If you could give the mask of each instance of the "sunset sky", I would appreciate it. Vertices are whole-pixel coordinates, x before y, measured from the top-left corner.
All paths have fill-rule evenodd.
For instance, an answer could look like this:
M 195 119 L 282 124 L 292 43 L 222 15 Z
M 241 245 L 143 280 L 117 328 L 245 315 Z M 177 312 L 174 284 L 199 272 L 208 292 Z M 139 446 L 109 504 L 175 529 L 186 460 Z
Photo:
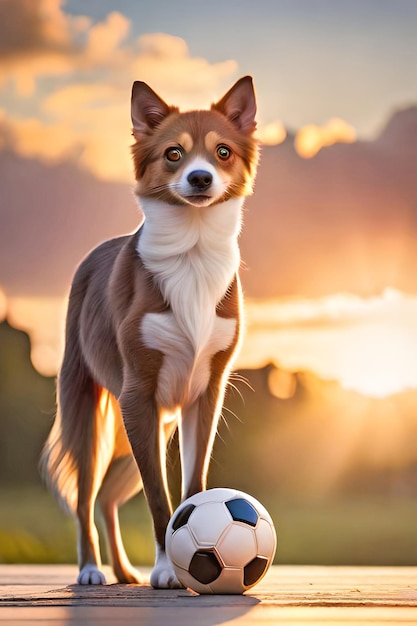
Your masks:
M 130 126 L 127 94 L 134 78 L 147 81 L 168 100 L 187 108 L 207 105 L 240 76 L 248 73 L 254 75 L 259 105 L 259 121 L 261 132 L 268 126 L 272 137 L 281 137 L 282 125 L 294 131 L 303 130 L 306 143 L 324 133 L 323 143 L 330 143 L 333 134 L 338 138 L 370 138 L 378 133 L 393 110 L 417 101 L 417 83 L 412 76 L 417 63 L 416 29 L 417 25 L 417 4 L 412 0 L 389 2 L 382 0 L 261 0 L 258 4 L 248 0 L 213 0 L 210 4 L 188 0 L 150 2 L 95 0 L 3 0 L 0 4 L 0 64 L 1 112 L 3 141 L 12 140 L 20 154 L 53 159 L 76 155 L 80 163 L 104 178 L 129 181 L 131 173 L 125 138 Z
M 138 220 L 130 189 L 132 179 L 129 99 L 132 80 L 145 80 L 169 102 L 185 108 L 209 106 L 242 75 L 253 74 L 257 94 L 259 137 L 266 146 L 281 145 L 291 137 L 291 149 L 264 148 L 264 167 L 281 177 L 286 198 L 272 198 L 282 212 L 288 200 L 296 208 L 280 222 L 281 250 L 292 250 L 280 265 L 276 291 L 252 292 L 248 278 L 248 338 L 239 364 L 258 366 L 270 358 L 288 369 L 309 368 L 325 378 L 336 378 L 341 384 L 379 397 L 417 386 L 417 331 L 415 319 L 417 288 L 412 286 L 412 238 L 416 227 L 417 195 L 412 181 L 417 169 L 415 145 L 410 139 L 409 153 L 398 160 L 398 146 L 408 145 L 404 115 L 383 144 L 379 138 L 396 111 L 410 110 L 407 128 L 415 128 L 413 109 L 417 104 L 417 3 L 413 0 L 281 0 L 143 1 L 127 0 L 0 0 L 0 318 L 7 314 L 12 323 L 31 332 L 34 362 L 44 373 L 54 373 L 60 358 L 64 303 L 73 269 L 85 253 L 103 238 L 132 230 Z M 335 259 L 360 248 L 362 256 L 355 256 L 340 270 L 341 282 L 328 277 L 329 262 L 323 256 L 330 234 L 337 231 L 335 218 L 325 217 L 331 208 L 342 212 L 337 237 L 346 238 L 346 248 L 335 238 Z M 251 240 L 251 216 L 243 240 L 250 261 L 264 251 L 265 242 Z M 272 203 L 269 188 L 260 175 L 259 189 L 250 203 L 251 214 L 256 216 L 257 200 Z M 323 276 L 321 288 L 307 288 L 299 274 Z M 310 214 L 307 188 L 315 197 L 317 216 Z M 373 276 L 366 289 L 358 288 L 360 274 Z M 316 189 L 319 179 L 327 193 L 327 201 Z M 312 256 L 304 270 L 304 256 L 309 250 Z M 344 172 L 344 184 L 331 184 Z M 327 226 L 315 232 L 321 219 Z M 288 298 L 299 303 L 289 309 Z M 386 189 L 380 185 L 392 175 Z

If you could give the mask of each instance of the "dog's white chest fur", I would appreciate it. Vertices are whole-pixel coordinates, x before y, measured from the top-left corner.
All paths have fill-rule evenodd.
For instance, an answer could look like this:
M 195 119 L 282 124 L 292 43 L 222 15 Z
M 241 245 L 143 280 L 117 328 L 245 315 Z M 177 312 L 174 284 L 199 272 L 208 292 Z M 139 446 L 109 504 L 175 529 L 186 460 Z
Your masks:
M 157 390 L 157 400 L 160 406 L 169 411 L 173 411 L 178 407 L 192 404 L 207 387 L 210 379 L 210 362 L 213 355 L 221 350 L 225 350 L 232 342 L 235 334 L 237 321 L 233 319 L 215 318 L 212 331 L 207 341 L 197 355 L 189 339 L 181 330 L 172 313 L 166 313 L 150 313 L 145 316 L 142 325 L 142 332 L 149 347 L 159 350 L 164 354 L 164 360 L 159 375 Z
M 191 402 L 206 388 L 210 377 L 210 364 L 212 356 L 232 343 L 236 330 L 236 320 L 220 318 L 216 313 L 216 306 L 224 296 L 238 269 L 240 261 L 237 239 L 240 228 L 242 199 L 233 199 L 220 204 L 205 208 L 166 205 L 162 202 L 145 199 L 141 204 L 146 217 L 138 246 L 138 251 L 147 269 L 151 271 L 166 301 L 170 306 L 170 311 L 165 313 L 149 313 L 144 316 L 141 329 L 143 340 L 148 347 L 161 351 L 165 355 L 159 378 L 157 394 L 159 403 L 168 409 Z

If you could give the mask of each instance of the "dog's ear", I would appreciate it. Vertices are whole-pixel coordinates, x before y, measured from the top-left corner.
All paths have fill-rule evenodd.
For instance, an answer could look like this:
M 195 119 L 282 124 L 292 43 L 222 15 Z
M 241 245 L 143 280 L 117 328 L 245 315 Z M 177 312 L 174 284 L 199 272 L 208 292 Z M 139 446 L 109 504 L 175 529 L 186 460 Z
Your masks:
M 240 130 L 245 132 L 252 133 L 256 128 L 255 116 L 256 114 L 256 102 L 252 79 L 250 76 L 245 76 L 235 83 L 235 84 L 225 95 L 220 101 L 212 105 L 212 110 L 216 110 L 222 113 Z
M 168 105 L 145 83 L 141 81 L 135 81 L 132 88 L 131 107 L 131 115 L 134 135 L 147 134 L 151 132 L 162 122 L 164 118 L 172 112 L 179 110 Z

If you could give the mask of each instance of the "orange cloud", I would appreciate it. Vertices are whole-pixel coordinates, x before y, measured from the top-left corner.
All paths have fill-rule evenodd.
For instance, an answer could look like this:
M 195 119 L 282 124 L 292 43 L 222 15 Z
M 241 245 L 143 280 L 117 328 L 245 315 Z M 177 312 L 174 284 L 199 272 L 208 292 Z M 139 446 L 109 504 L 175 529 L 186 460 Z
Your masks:
M 7 136 L 16 151 L 23 156 L 28 157 L 39 157 L 47 161 L 54 161 L 70 155 L 76 146 L 74 135 L 70 127 L 63 124 L 44 124 L 37 118 L 27 118 L 23 120 L 12 119 L 8 118 L 3 123 L 3 142 L 5 142 L 4 136 Z
M 34 366 L 40 373 L 46 376 L 51 376 L 55 375 L 62 359 L 63 350 L 65 310 L 67 302 L 65 298 L 10 298 L 4 304 L 7 310 L 7 318 L 12 326 L 29 334 L 31 343 L 31 359 Z
M 234 60 L 211 64 L 207 59 L 192 57 L 184 39 L 161 33 L 143 35 L 131 44 L 124 43 L 131 23 L 118 12 L 110 13 L 105 20 L 92 26 L 83 22 L 84 45 L 76 47 L 71 38 L 74 31 L 69 18 L 62 12 L 57 0 L 44 0 L 49 8 L 49 25 L 56 23 L 58 33 L 55 48 L 51 43 L 53 38 L 42 31 L 34 42 L 30 59 L 14 55 L 8 70 L 20 93 L 28 94 L 35 89 L 37 76 L 74 72 L 71 83 L 48 94 L 39 105 L 43 116 L 23 119 L 10 115 L 1 119 L 0 142 L 8 137 L 14 149 L 25 156 L 51 160 L 58 160 L 70 156 L 97 176 L 107 180 L 132 181 L 132 171 L 129 147 L 130 135 L 129 97 L 131 84 L 137 78 L 147 81 L 168 101 L 184 108 L 204 107 L 221 95 L 226 81 L 238 68 Z M 100 82 L 81 82 L 82 73 L 100 68 L 106 78 Z
M 80 47 L 77 42 L 79 35 L 85 32 L 90 26 L 90 20 L 84 16 L 71 16 L 64 13 L 61 8 L 61 0 L 3 0 L 0 4 L 0 86 L 11 82 L 19 96 L 30 96 L 35 92 L 37 77 L 70 74 L 74 69 L 74 63 L 79 55 Z
M 79 155 L 78 162 L 99 177 L 105 179 L 132 182 L 132 168 L 129 148 L 131 125 L 129 114 L 129 104 L 126 100 L 127 93 L 110 84 L 72 84 L 52 94 L 43 102 L 43 109 L 50 117 L 59 120 L 59 128 L 55 129 L 64 141 L 67 130 L 71 132 L 73 148 L 78 147 Z
M 257 133 L 258 138 L 262 144 L 267 145 L 276 145 L 282 143 L 286 138 L 287 132 L 283 123 L 279 121 L 275 121 L 267 124 L 261 124 L 258 126 Z
M 75 48 L 74 37 L 81 31 L 86 29 L 90 24 L 90 20 L 84 16 L 71 16 L 64 13 L 61 8 L 62 0 L 3 0 L 0 4 L 0 56 L 2 60 L 16 58 L 27 58 L 34 54 L 46 52 L 67 53 Z
M 85 16 L 72 16 L 62 11 L 62 0 L 3 0 L 0 4 L 0 86 L 10 82 L 21 96 L 34 95 L 37 78 L 54 75 L 73 75 L 101 68 L 106 75 L 105 82 L 112 82 L 124 89 L 134 78 L 147 81 L 181 106 L 202 106 L 218 95 L 218 85 L 237 70 L 237 62 L 232 60 L 212 64 L 207 59 L 190 56 L 187 44 L 183 39 L 162 33 L 145 34 L 133 42 L 126 40 L 131 25 L 130 20 L 117 11 L 110 12 L 103 21 L 94 24 Z
M 130 20 L 118 12 L 112 12 L 107 16 L 106 20 L 95 25 L 89 30 L 87 42 L 84 54 L 87 63 L 92 65 L 103 64 L 105 65 L 117 63 L 119 55 L 121 51 L 121 44 L 129 32 L 130 26 Z
M 186 42 L 181 38 L 162 33 L 142 35 L 137 41 L 138 49 L 138 56 L 131 61 L 132 76 L 150 83 L 156 91 L 160 91 L 165 100 L 183 108 L 198 108 L 205 107 L 221 95 L 220 90 L 224 87 L 223 83 L 231 77 L 237 70 L 237 64 L 235 60 L 229 60 L 213 64 L 204 58 L 191 56 Z
M 236 368 L 261 367 L 270 361 L 289 371 L 312 371 L 323 379 L 338 380 L 343 387 L 354 390 L 371 397 L 381 398 L 410 389 L 417 389 L 417 332 L 415 322 L 417 311 L 417 298 L 389 288 L 379 296 L 364 298 L 348 294 L 337 294 L 314 300 L 246 300 L 247 332 L 242 348 L 237 358 Z
M 298 154 L 304 158 L 313 158 L 323 147 L 330 146 L 336 143 L 352 143 L 356 141 L 357 137 L 355 129 L 344 120 L 337 118 L 332 118 L 323 126 L 312 124 L 305 126 L 298 131 L 295 140 L 295 148 Z
M 260 367 L 269 362 L 277 362 L 287 373 L 275 372 L 270 383 L 274 394 L 281 398 L 290 398 L 294 390 L 294 380 L 290 372 L 311 371 L 324 379 L 337 380 L 346 388 L 355 390 L 367 396 L 381 398 L 412 388 L 417 388 L 417 334 L 415 323 L 417 308 L 417 298 L 388 288 L 381 295 L 366 299 L 347 294 L 338 294 L 315 300 L 246 300 L 247 328 L 241 351 L 237 359 L 236 368 Z M 12 325 L 27 332 L 31 341 L 31 360 L 37 370 L 45 375 L 55 375 L 62 359 L 64 330 L 64 320 L 67 298 L 6 298 L 0 288 L 0 322 L 7 316 Z
M 38 117 L 21 118 L 10 112 L 0 116 L 0 145 L 8 143 L 22 155 L 52 161 L 70 156 L 99 177 L 110 180 L 131 181 L 129 94 L 132 82 L 136 79 L 145 80 L 168 101 L 183 108 L 205 107 L 222 94 L 226 82 L 238 68 L 235 60 L 213 63 L 203 58 L 191 56 L 186 42 L 181 38 L 162 33 L 146 34 L 133 41 L 127 39 L 131 23 L 125 16 L 116 11 L 111 12 L 101 21 L 94 25 L 86 16 L 71 16 L 62 10 L 62 0 L 3 0 L 0 4 L 0 86 L 12 86 L 19 97 L 32 97 L 35 107 L 42 112 Z M 67 76 L 67 84 L 37 100 L 37 80 L 43 76 Z M 100 71 L 100 83 L 90 79 L 95 71 Z

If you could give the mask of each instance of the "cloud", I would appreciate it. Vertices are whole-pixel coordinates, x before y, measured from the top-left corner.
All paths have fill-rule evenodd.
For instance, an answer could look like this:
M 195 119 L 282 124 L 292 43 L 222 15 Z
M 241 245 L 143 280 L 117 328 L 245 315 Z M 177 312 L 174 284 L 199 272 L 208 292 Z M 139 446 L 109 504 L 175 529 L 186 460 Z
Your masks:
M 206 107 L 215 99 L 223 95 L 219 90 L 224 87 L 224 82 L 229 79 L 238 69 L 236 60 L 228 60 L 213 64 L 204 58 L 191 56 L 187 44 L 183 39 L 162 33 L 142 35 L 137 41 L 138 55 L 136 59 L 132 59 L 132 70 L 134 75 L 151 84 L 155 90 L 160 91 L 165 100 L 183 108 Z
M 64 344 L 64 324 L 67 302 L 67 298 L 9 298 L 6 303 L 7 309 L 7 319 L 14 328 L 27 332 L 31 342 L 31 361 L 36 369 L 45 376 L 55 376 L 62 360 Z
M 299 294 L 317 296 L 341 290 L 364 294 L 379 292 L 388 285 L 414 293 L 417 262 L 415 209 L 416 179 L 412 165 L 415 154 L 417 109 L 399 113 L 376 142 L 340 144 L 322 151 L 320 158 L 302 159 L 298 157 L 290 139 L 279 146 L 264 146 L 254 195 L 246 201 L 245 224 L 240 240 L 243 258 L 247 268 L 242 274 L 246 293 L 255 297 L 273 297 L 278 295 Z M 139 220 L 132 190 L 131 162 L 125 165 L 129 185 L 99 179 L 75 160 L 90 159 L 90 166 L 114 171 L 128 155 L 129 129 L 116 135 L 112 146 L 113 121 L 102 118 L 101 144 L 99 132 L 95 140 L 73 157 L 62 163 L 52 151 L 47 158 L 23 158 L 10 149 L 10 125 L 0 136 L 0 141 L 9 148 L 0 151 L 0 284 L 8 295 L 61 295 L 69 285 L 75 266 L 90 248 L 106 238 L 127 232 L 134 229 Z M 90 123 L 81 117 L 77 134 L 81 138 L 84 124 L 93 123 L 96 116 L 93 103 L 106 96 L 106 92 L 90 91 L 89 100 L 83 100 L 79 90 L 62 95 L 63 101 L 79 101 L 86 116 L 89 109 Z M 71 154 L 72 138 L 66 139 L 64 132 L 68 126 L 62 121 L 55 123 L 52 145 L 59 145 Z M 34 123 L 33 150 L 42 144 Z M 29 148 L 29 125 L 26 129 L 26 144 Z M 80 115 L 75 106 L 74 116 Z
M 66 15 L 62 12 L 60 0 L 3 0 L 0 5 L 0 55 L 1 59 L 26 58 L 35 53 L 53 52 L 68 53 L 73 47 L 72 41 L 75 33 L 89 24 L 89 20 L 85 18 L 74 18 Z
M 417 386 L 416 326 L 417 298 L 387 288 L 381 295 L 366 298 L 345 294 L 337 294 L 314 300 L 246 300 L 247 329 L 244 342 L 236 364 L 237 368 L 257 368 L 276 361 L 279 354 L 279 366 L 289 372 L 275 371 L 274 391 L 282 400 L 293 395 L 295 381 L 290 372 L 313 371 L 323 379 L 338 380 L 343 387 L 354 390 L 371 397 L 382 398 Z M 28 333 L 31 341 L 31 359 L 34 366 L 41 374 L 52 377 L 56 374 L 62 360 L 64 344 L 64 321 L 67 304 L 67 297 L 12 297 L 7 299 L 0 289 L 0 322 L 6 317 L 13 326 Z
M 43 103 L 43 109 L 49 117 L 56 120 L 60 137 L 65 137 L 67 130 L 71 132 L 73 152 L 76 156 L 78 163 L 102 179 L 132 182 L 133 178 L 129 146 L 131 142 L 131 125 L 129 111 L 128 93 L 110 84 L 72 84 L 50 95 Z M 49 148 L 45 144 L 44 155 Z
M 117 12 L 112 12 L 107 16 L 106 20 L 95 25 L 89 30 L 87 41 L 84 54 L 87 65 L 111 65 L 118 64 L 122 59 L 122 50 L 121 45 L 127 36 L 130 28 L 130 21 L 124 16 Z
M 28 118 L 21 120 L 13 118 L 4 119 L 0 127 L 0 140 L 6 145 L 13 145 L 14 149 L 21 155 L 25 157 L 40 157 L 46 161 L 57 161 L 71 154 L 75 147 L 74 140 L 74 135 L 71 129 L 64 124 L 44 124 L 37 118 Z
M 298 154 L 304 158 L 311 158 L 317 154 L 323 147 L 334 145 L 336 143 L 352 143 L 356 141 L 357 137 L 355 129 L 344 120 L 337 118 L 331 118 L 325 125 L 321 126 L 313 124 L 307 125 L 300 129 L 297 134 L 295 140 L 295 147 Z
M 141 218 L 130 185 L 102 181 L 70 160 L 62 163 L 46 163 L 38 159 L 24 158 L 9 150 L 0 151 L 0 187 L 1 191 L 0 212 L 0 285 L 8 296 L 62 296 L 68 290 L 75 268 L 89 250 L 103 240 L 132 231 L 138 224 Z
M 90 27 L 90 20 L 83 16 L 74 17 L 67 15 L 61 10 L 61 0 L 3 0 L 0 4 L 0 86 L 11 83 L 20 96 L 29 96 L 34 93 L 37 79 L 42 76 L 51 76 L 71 73 L 74 68 L 74 59 L 78 57 L 80 52 L 79 36 Z
M 70 76 L 104 67 L 109 72 L 126 64 L 127 58 L 131 52 L 128 46 L 123 47 L 123 43 L 129 33 L 130 22 L 125 16 L 115 11 L 108 14 L 104 20 L 95 24 L 86 16 L 71 16 L 62 11 L 62 0 L 2 0 L 0 7 L 0 86 L 11 85 L 20 97 L 28 97 L 35 94 L 38 79 L 50 76 Z
M 125 16 L 116 11 L 110 13 L 101 21 L 93 24 L 89 18 L 82 16 L 71 16 L 63 12 L 61 0 L 3 0 L 0 4 L 0 88 L 9 89 L 10 97 L 25 98 L 31 104 L 35 115 L 28 117 L 20 116 L 8 109 L 0 119 L 0 149 L 6 143 L 25 156 L 41 158 L 48 162 L 70 157 L 102 179 L 132 181 L 130 154 L 130 123 L 129 101 L 131 84 L 136 78 L 148 82 L 167 101 L 183 108 L 206 107 L 231 85 L 225 83 L 237 71 L 237 63 L 233 59 L 211 64 L 207 59 L 192 56 L 185 41 L 178 37 L 162 33 L 147 34 L 135 39 L 129 38 L 131 23 Z M 60 76 L 59 88 L 51 88 L 46 93 L 38 88 L 40 78 Z
M 341 293 L 313 300 L 302 299 L 292 300 L 246 301 L 247 330 L 246 339 L 237 360 L 237 367 L 256 368 L 278 360 L 280 367 L 293 372 L 302 371 L 313 371 L 323 379 L 336 380 L 346 389 L 352 389 L 370 397 L 381 398 L 410 389 L 417 389 L 417 331 L 415 322 L 417 311 L 417 298 L 387 287 L 382 294 L 368 298 Z
M 399 304 L 410 302 L 396 290 L 414 294 L 408 318 L 398 317 L 401 325 L 415 325 L 417 306 L 415 279 L 417 269 L 415 205 L 417 182 L 411 164 L 415 154 L 417 109 L 396 114 L 381 137 L 374 142 L 336 146 L 322 153 L 321 158 L 305 160 L 298 157 L 290 140 L 277 147 L 264 147 L 254 196 L 248 198 L 240 244 L 245 267 L 241 277 L 247 298 L 293 297 L 286 305 L 270 308 L 249 306 L 248 326 L 250 332 L 239 362 L 242 367 L 257 366 L 277 354 L 286 368 L 317 368 L 316 355 L 328 356 L 332 368 L 337 356 L 331 331 L 349 331 L 344 347 L 346 359 L 351 359 L 352 368 L 336 374 L 346 387 L 359 389 L 360 373 L 353 358 L 353 346 L 364 345 L 363 361 L 369 370 L 361 388 L 374 395 L 381 393 L 380 380 L 386 389 L 395 390 L 395 386 L 417 384 L 415 360 L 417 335 L 404 347 L 392 324 Z M 72 162 L 48 164 L 3 150 L 0 154 L 0 285 L 6 292 L 13 323 L 30 331 L 34 347 L 33 360 L 42 371 L 53 371 L 61 353 L 55 349 L 63 303 L 76 266 L 89 250 L 103 240 L 133 231 L 140 220 L 130 185 L 101 181 Z M 111 95 L 97 87 L 84 96 L 76 89 L 61 94 L 62 102 L 68 101 L 66 115 L 71 115 L 70 102 L 79 102 L 86 111 L 97 101 Z M 403 365 L 392 378 L 381 353 L 386 344 L 394 358 L 404 349 Z M 306 301 L 342 291 L 365 295 L 384 292 L 383 297 L 369 298 L 342 296 Z M 298 363 L 290 360 L 299 354 L 296 349 L 307 330 L 312 343 L 306 341 L 303 360 Z M 5 297 L 0 288 L 0 321 L 5 314 Z M 378 332 L 366 335 L 367 326 L 379 320 Z M 58 98 L 49 102 L 51 111 L 62 106 Z M 261 333 L 262 328 L 277 329 L 276 342 L 269 332 Z M 328 368 L 319 375 L 331 377 L 335 370 Z M 377 364 L 371 360 L 372 350 L 379 355 Z M 45 320 L 45 331 L 36 330 Z M 329 332 L 321 333 L 325 325 L 331 326 Z M 294 296 L 303 296 L 302 306 Z M 45 309 L 51 305 L 51 318 Z
M 187 44 L 183 39 L 163 33 L 149 33 L 134 39 L 128 37 L 131 25 L 131 21 L 118 11 L 111 12 L 102 21 L 92 24 L 91 19 L 85 16 L 71 16 L 62 10 L 62 0 L 2 0 L 0 7 L 0 59 L 2 66 L 0 73 L 0 83 L 12 82 L 20 95 L 33 96 L 37 79 L 46 76 L 67 74 L 78 75 L 74 82 L 80 82 L 80 76 L 91 79 L 91 71 L 101 69 L 105 81 L 126 87 L 133 79 L 147 80 L 157 89 L 164 90 L 166 98 L 175 98 L 175 104 L 193 106 L 210 103 L 211 98 L 218 96 L 219 86 L 237 70 L 237 64 L 234 60 L 212 63 L 202 57 L 191 57 Z
M 270 123 L 258 125 L 257 134 L 258 138 L 262 144 L 267 145 L 277 145 L 281 143 L 285 140 L 287 136 L 287 132 L 284 125 L 281 121 L 276 121 Z

